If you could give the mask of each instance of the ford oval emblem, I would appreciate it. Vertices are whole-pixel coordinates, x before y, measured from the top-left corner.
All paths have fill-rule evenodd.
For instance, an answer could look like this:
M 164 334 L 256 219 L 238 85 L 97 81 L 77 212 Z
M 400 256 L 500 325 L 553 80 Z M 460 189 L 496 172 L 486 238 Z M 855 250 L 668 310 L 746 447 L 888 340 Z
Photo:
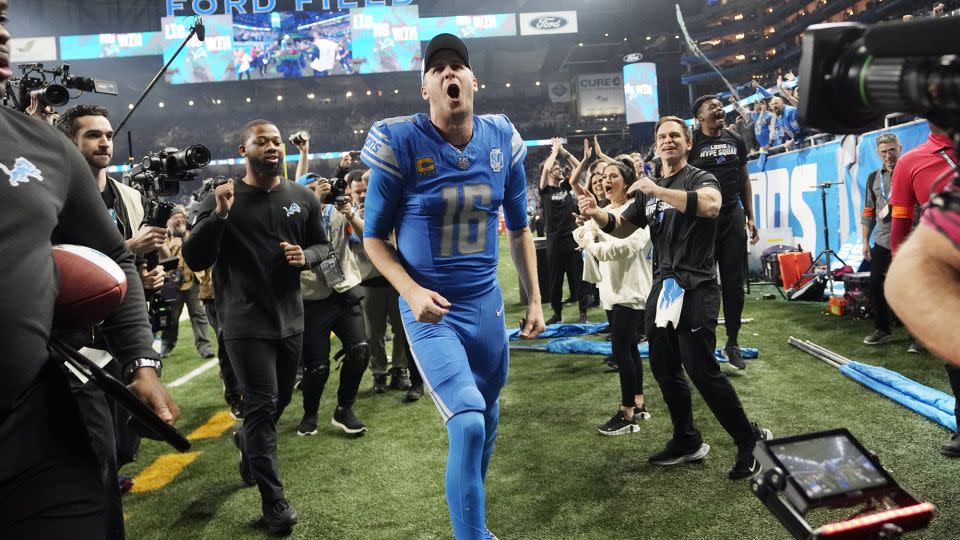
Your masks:
M 623 63 L 632 63 L 640 61 L 643 57 L 642 53 L 636 52 L 627 54 L 623 58 Z
M 567 25 L 567 21 L 565 18 L 558 16 L 542 16 L 530 21 L 530 26 L 536 29 L 543 30 L 559 29 Z

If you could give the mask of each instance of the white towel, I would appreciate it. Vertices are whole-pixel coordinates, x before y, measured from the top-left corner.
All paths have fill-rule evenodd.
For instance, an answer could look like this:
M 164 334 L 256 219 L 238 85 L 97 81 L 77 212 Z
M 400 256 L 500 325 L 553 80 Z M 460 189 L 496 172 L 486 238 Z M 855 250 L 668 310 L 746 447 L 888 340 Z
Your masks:
M 668 328 L 668 323 L 672 323 L 674 328 L 677 328 L 682 310 L 684 295 L 684 290 L 674 278 L 670 277 L 663 280 L 661 290 L 658 299 L 656 316 L 655 321 L 656 326 L 660 328 Z

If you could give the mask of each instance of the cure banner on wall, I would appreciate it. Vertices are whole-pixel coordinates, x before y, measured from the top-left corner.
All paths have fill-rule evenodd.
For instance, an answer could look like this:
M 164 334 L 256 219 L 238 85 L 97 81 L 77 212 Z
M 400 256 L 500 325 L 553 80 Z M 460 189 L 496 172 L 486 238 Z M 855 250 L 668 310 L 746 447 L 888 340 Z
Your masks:
M 583 74 L 579 76 L 577 87 L 580 116 L 599 116 L 624 114 L 625 110 L 623 80 L 620 73 Z
M 648 62 L 634 63 L 625 65 L 623 69 L 623 84 L 626 107 L 626 119 L 628 124 L 651 122 L 656 122 L 659 117 L 656 64 Z
M 164 41 L 162 32 L 134 32 L 134 33 L 77 35 L 61 36 L 59 40 L 61 54 L 60 59 L 64 61 L 122 57 L 162 55 L 164 50 Z
M 830 234 L 831 248 L 842 253 L 840 246 L 849 240 L 855 242 L 859 236 L 860 222 L 868 175 L 881 166 L 875 143 L 878 134 L 889 132 L 898 136 L 905 152 L 926 140 L 929 130 L 925 122 L 919 121 L 884 130 L 853 136 L 821 145 L 750 161 L 748 165 L 752 186 L 756 223 L 759 228 L 791 227 L 795 242 L 805 250 L 817 254 L 823 249 L 823 214 L 820 195 L 816 185 L 827 182 L 844 182 L 828 189 L 826 201 L 827 226 Z
M 232 78 L 233 51 L 233 38 L 232 17 L 228 15 L 215 15 L 202 18 L 207 32 L 203 43 L 193 36 L 168 70 L 166 76 L 166 81 L 172 84 L 195 83 L 221 81 Z M 169 60 L 189 33 L 197 17 L 187 16 L 185 17 L 164 17 L 161 22 L 164 41 L 164 63 Z

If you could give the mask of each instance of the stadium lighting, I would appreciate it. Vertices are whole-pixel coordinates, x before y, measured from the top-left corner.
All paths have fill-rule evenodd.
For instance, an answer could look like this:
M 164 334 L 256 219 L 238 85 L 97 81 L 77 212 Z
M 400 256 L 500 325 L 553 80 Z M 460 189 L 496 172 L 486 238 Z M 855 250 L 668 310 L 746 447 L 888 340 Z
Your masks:
M 582 133 L 583 131 L 583 129 L 578 129 L 580 128 L 576 129 L 577 134 L 578 133 Z
M 135 106 L 131 103 L 132 104 L 128 104 L 128 109 L 132 110 L 134 107 Z
M 193 100 L 189 100 L 188 103 L 189 106 L 194 106 L 194 102 Z
M 220 103 L 221 105 L 222 101 L 221 99 L 217 99 L 216 98 L 215 103 L 219 105 Z M 249 102 L 249 97 L 248 100 Z
M 486 87 L 486 85 L 485 84 L 481 84 L 481 89 L 485 89 Z
M 163 101 L 159 102 L 158 106 L 160 107 L 158 108 L 164 108 L 165 105 Z
M 577 46 L 583 47 L 584 43 L 583 45 L 583 42 L 581 42 L 577 44 L 579 45 Z
M 735 35 L 735 39 L 739 40 L 744 38 L 745 36 L 745 34 L 743 33 L 739 33 Z
M 507 88 L 511 87 L 511 83 L 510 82 L 506 82 L 508 83 L 505 83 L 505 85 Z
M 626 37 L 625 36 L 623 41 L 628 41 L 628 38 Z
M 352 91 L 347 91 L 345 95 L 346 98 L 349 98 L 353 96 L 353 95 Z
M 736 21 L 743 20 L 744 17 L 742 13 L 734 16 L 734 20 Z
M 281 101 L 283 100 L 283 96 L 282 95 L 278 95 L 277 97 L 277 101 Z
M 651 36 L 646 36 L 646 40 L 649 41 L 651 40 Z
M 678 35 L 673 36 L 676 38 L 674 39 L 678 39 L 681 37 Z
M 603 126 L 601 130 L 603 131 L 607 131 L 607 127 L 605 126 Z
M 367 96 L 371 96 L 372 95 L 372 91 L 371 90 L 367 90 L 366 93 Z
M 737 54 L 735 58 L 738 60 L 745 60 L 745 55 L 741 54 Z
M 247 97 L 246 100 L 247 103 L 250 103 L 252 101 L 250 97 Z
M 609 33 L 605 33 L 604 36 L 605 37 L 609 37 Z
M 541 84 L 541 82 L 540 81 L 536 81 L 535 84 L 536 86 L 540 86 Z
M 399 92 L 399 90 L 398 89 L 394 89 L 393 93 L 396 94 L 400 93 Z
M 311 100 L 315 99 L 315 94 L 313 93 L 308 93 L 307 96 L 307 98 Z

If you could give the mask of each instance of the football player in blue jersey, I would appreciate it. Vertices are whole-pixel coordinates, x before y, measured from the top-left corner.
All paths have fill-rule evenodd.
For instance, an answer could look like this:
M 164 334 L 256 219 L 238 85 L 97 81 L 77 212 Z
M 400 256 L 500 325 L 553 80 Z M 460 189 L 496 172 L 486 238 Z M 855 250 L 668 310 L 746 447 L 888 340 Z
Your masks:
M 544 329 L 532 234 L 527 226 L 524 142 L 505 115 L 473 115 L 473 99 L 477 86 L 464 42 L 449 33 L 432 38 L 424 55 L 421 95 L 429 104 L 429 113 L 378 121 L 371 128 L 360 158 L 372 168 L 365 204 L 364 246 L 372 262 L 400 293 L 401 314 L 417 367 L 446 424 L 449 440 L 445 483 L 448 504 L 456 540 L 477 540 L 495 538 L 485 527 L 484 480 L 498 426 L 498 398 L 508 373 L 508 349 L 503 318 L 504 304 L 497 278 L 499 208 L 503 207 L 511 254 L 530 303 L 521 322 L 521 337 L 534 338 Z M 392 231 L 396 231 L 396 250 L 387 242 Z

